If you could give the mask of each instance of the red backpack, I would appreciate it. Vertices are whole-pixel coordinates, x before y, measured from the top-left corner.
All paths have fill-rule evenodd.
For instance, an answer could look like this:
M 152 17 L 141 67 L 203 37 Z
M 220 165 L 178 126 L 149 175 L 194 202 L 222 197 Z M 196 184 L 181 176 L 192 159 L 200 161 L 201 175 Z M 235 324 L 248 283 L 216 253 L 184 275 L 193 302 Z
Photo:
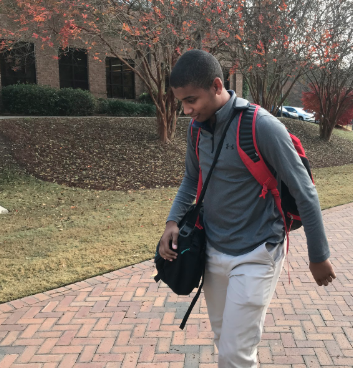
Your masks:
M 237 146 L 238 152 L 243 162 L 253 176 L 262 187 L 260 197 L 265 198 L 269 190 L 274 197 L 274 199 L 277 207 L 283 218 L 287 239 L 287 254 L 289 246 L 289 232 L 302 226 L 302 222 L 298 210 L 295 200 L 290 193 L 284 181 L 280 183 L 281 190 L 281 194 L 279 193 L 277 180 L 271 172 L 268 166 L 265 162 L 258 148 L 256 140 L 255 127 L 257 114 L 260 106 L 251 103 L 249 108 L 241 112 L 238 125 L 237 138 Z M 303 147 L 299 139 L 289 132 L 291 139 L 298 154 L 307 170 L 308 174 L 313 182 L 312 172 L 311 174 L 310 166 Z M 195 132 L 192 123 L 191 128 L 192 140 L 196 136 L 196 141 L 194 145 L 197 157 L 199 160 L 198 149 L 198 144 L 200 136 L 201 128 L 198 128 L 198 133 Z M 202 174 L 200 169 L 198 192 L 199 196 L 199 189 L 202 188 Z

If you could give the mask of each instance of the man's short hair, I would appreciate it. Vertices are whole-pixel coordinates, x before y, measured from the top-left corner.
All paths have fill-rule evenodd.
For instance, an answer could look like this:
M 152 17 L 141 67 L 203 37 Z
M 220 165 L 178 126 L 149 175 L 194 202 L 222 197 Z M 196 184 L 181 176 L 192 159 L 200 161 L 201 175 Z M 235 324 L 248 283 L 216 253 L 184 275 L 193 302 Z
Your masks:
M 206 51 L 195 49 L 186 52 L 179 58 L 171 73 L 170 80 L 170 85 L 174 88 L 185 87 L 190 84 L 197 88 L 210 89 L 215 78 L 219 77 L 224 85 L 224 79 L 222 69 L 217 59 L 212 55 Z

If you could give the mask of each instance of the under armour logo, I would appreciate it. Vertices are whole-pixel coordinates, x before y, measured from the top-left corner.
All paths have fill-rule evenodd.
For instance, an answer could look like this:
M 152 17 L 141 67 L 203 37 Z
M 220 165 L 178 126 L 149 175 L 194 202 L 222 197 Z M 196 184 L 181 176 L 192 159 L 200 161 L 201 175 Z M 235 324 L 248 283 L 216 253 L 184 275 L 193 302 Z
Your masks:
M 228 142 L 226 145 L 226 149 L 230 149 L 234 150 L 235 149 L 234 144 L 231 144 L 231 146 Z

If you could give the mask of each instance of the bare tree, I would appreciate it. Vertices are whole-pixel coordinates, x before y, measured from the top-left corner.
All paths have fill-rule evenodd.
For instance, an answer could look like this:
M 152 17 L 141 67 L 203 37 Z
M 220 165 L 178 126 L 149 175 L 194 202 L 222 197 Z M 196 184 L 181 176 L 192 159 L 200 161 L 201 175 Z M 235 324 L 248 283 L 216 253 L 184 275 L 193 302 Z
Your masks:
M 227 43 L 232 56 L 236 63 L 234 68 L 239 70 L 248 86 L 253 100 L 275 114 L 288 96 L 292 88 L 301 76 L 306 73 L 308 66 L 315 62 L 318 56 L 312 45 L 312 35 L 317 33 L 318 25 L 326 23 L 327 15 L 327 3 L 334 2 L 333 0 L 252 0 L 240 2 L 231 2 L 230 12 L 232 21 L 223 25 L 223 38 Z M 325 49 L 327 45 L 326 39 L 321 39 L 320 49 Z M 327 29 L 319 29 L 324 35 Z
M 353 80 L 353 2 L 350 0 L 342 0 L 340 1 L 329 1 L 320 5 L 325 8 L 326 18 L 317 23 L 317 30 L 311 34 L 311 46 L 316 55 L 315 61 L 307 68 L 306 78 L 310 84 L 311 91 L 305 94 L 303 100 L 304 106 L 314 111 L 319 122 L 320 136 L 324 140 L 329 141 L 334 128 L 346 113 L 352 108 Z

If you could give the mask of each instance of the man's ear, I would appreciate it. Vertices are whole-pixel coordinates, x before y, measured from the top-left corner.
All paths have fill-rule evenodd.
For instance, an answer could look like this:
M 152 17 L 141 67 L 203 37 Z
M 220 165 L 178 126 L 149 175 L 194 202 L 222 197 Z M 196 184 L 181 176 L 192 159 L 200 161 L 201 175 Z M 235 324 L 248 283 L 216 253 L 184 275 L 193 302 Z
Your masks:
M 215 91 L 217 95 L 220 95 L 222 92 L 223 88 L 223 84 L 222 80 L 218 77 L 214 79 L 212 87 Z

